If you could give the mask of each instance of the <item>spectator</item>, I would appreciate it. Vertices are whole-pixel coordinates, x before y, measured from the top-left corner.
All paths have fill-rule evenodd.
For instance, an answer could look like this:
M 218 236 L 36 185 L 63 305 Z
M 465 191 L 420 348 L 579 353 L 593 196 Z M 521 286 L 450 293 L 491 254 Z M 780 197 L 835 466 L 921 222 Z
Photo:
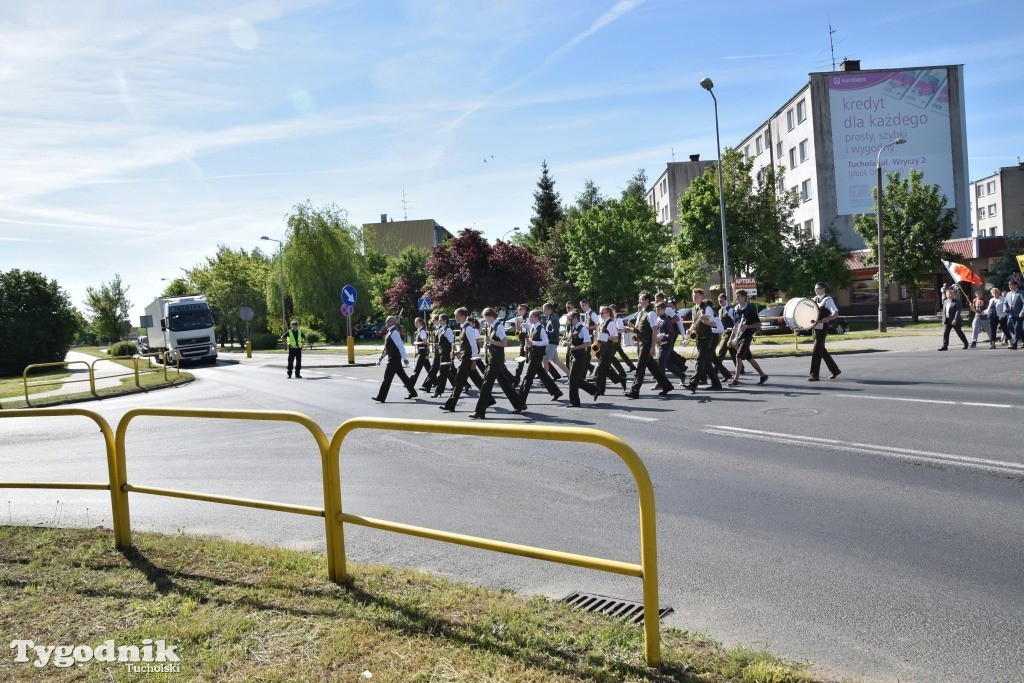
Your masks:
M 988 316 L 987 311 L 987 304 L 985 300 L 983 290 L 978 290 L 975 295 L 971 305 L 971 309 L 973 313 L 972 330 L 972 340 L 970 344 L 970 348 L 975 348 L 979 334 L 983 328 L 988 332 L 990 345 L 994 338 L 990 331 L 990 327 L 987 323 Z
M 1006 314 L 1005 303 L 1001 295 L 999 288 L 993 287 L 990 291 L 991 296 L 986 311 L 990 328 L 990 349 L 994 349 L 996 345 L 997 331 L 1001 330 L 1005 339 L 1009 339 L 1009 333 L 1006 321 Z

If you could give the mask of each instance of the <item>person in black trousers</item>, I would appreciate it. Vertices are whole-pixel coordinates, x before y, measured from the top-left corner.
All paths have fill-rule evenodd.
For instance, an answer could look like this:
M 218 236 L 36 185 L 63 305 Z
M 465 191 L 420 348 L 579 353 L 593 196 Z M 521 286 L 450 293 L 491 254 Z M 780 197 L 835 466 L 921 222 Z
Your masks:
M 414 345 L 416 353 L 417 362 L 411 379 L 414 386 L 418 380 L 421 370 L 426 371 L 429 376 L 430 368 L 430 359 L 429 355 L 430 345 L 429 336 L 422 318 L 416 318 L 414 321 L 416 331 L 414 335 Z
M 520 395 L 523 403 L 526 403 L 535 377 L 539 377 L 546 390 L 551 394 L 553 401 L 561 398 L 562 393 L 550 376 L 544 369 L 543 362 L 549 342 L 543 325 L 540 321 L 541 311 L 535 310 L 530 312 L 528 331 L 528 346 L 529 362 L 526 374 L 520 388 Z
M 814 285 L 816 294 L 814 300 L 819 309 L 819 319 L 813 328 L 814 342 L 810 372 L 808 381 L 819 381 L 820 366 L 823 359 L 831 374 L 828 379 L 835 379 L 842 372 L 825 347 L 825 342 L 827 335 L 827 323 L 838 316 L 838 309 L 832 297 L 828 295 L 826 283 L 819 282 Z M 822 315 L 826 310 L 830 314 L 826 316 Z
M 720 336 L 723 331 L 722 323 L 715 314 L 714 310 L 710 303 L 704 300 L 704 293 L 702 289 L 693 289 L 692 293 L 694 304 L 692 311 L 692 329 L 696 329 L 697 337 L 696 341 L 697 353 L 696 369 L 691 381 L 685 386 L 694 394 L 698 385 L 706 381 L 710 382 L 710 390 L 721 390 L 722 386 L 714 363 L 715 355 L 715 339 L 716 335 Z
M 452 382 L 453 390 L 447 401 L 439 409 L 453 413 L 462 392 L 468 389 L 468 383 L 471 373 L 476 372 L 475 368 L 476 362 L 475 358 L 479 356 L 479 349 L 478 345 L 479 333 L 477 329 L 468 322 L 469 312 L 467 308 L 461 307 L 455 310 L 456 322 L 461 325 L 462 333 L 459 350 L 451 354 L 460 358 L 460 364 Z M 482 387 L 482 378 L 477 384 Z M 475 373 L 479 378 L 479 372 Z
M 438 348 L 435 358 L 436 371 L 433 378 L 428 378 L 424 389 L 429 391 L 431 385 L 435 387 L 432 397 L 437 398 L 442 394 L 448 383 L 452 381 L 452 353 L 454 345 L 454 334 L 449 325 L 449 319 L 447 315 L 441 314 L 438 319 L 438 326 L 435 336 Z
M 493 396 L 493 385 L 497 381 L 502 391 L 513 406 L 513 413 L 520 413 L 527 407 L 515 389 L 511 372 L 506 367 L 504 354 L 508 341 L 503 325 L 495 324 L 497 319 L 497 312 L 492 308 L 487 308 L 482 312 L 490 329 L 484 344 L 489 354 L 489 362 L 484 377 L 475 411 L 468 416 L 472 419 L 485 419 L 487 408 L 495 403 Z
M 397 317 L 389 316 L 386 321 L 387 330 L 385 336 L 385 351 L 387 355 L 387 363 L 383 380 L 377 395 L 371 398 L 380 403 L 385 402 L 392 381 L 396 373 L 408 391 L 407 399 L 416 398 L 418 394 L 412 381 L 405 371 L 403 365 L 407 366 L 409 362 L 404 345 L 397 327 Z
M 717 350 L 713 361 L 717 372 L 721 374 L 722 379 L 728 382 L 732 377 L 732 373 L 727 370 L 724 365 L 724 359 L 728 353 L 735 366 L 736 357 L 736 348 L 730 344 L 734 330 L 734 321 L 732 315 L 732 308 L 728 304 L 728 298 L 724 293 L 720 293 L 718 297 L 719 307 L 717 311 L 717 315 L 723 326 L 723 330 L 715 344 Z
M 963 349 L 968 349 L 969 345 L 966 337 L 961 328 L 961 309 L 960 304 L 954 297 L 955 293 L 960 290 L 954 286 L 945 290 L 946 301 L 943 304 L 943 341 L 942 346 L 937 350 L 942 351 L 947 350 L 951 330 L 955 330 L 963 345 Z
M 303 336 L 299 328 L 299 323 L 296 319 L 291 322 L 291 328 L 281 337 L 285 340 L 288 351 L 287 370 L 287 377 L 291 379 L 293 372 L 293 365 L 296 378 L 301 378 L 302 347 L 303 341 Z
M 601 321 L 597 328 L 596 332 L 600 347 L 598 354 L 598 364 L 595 376 L 595 383 L 600 394 L 604 395 L 609 378 L 613 382 L 621 385 L 624 391 L 626 387 L 625 374 L 620 372 L 621 365 L 618 369 L 612 365 L 619 342 L 619 328 L 609 306 L 602 306 L 600 310 Z
M 514 378 L 514 384 L 518 386 L 521 380 L 522 374 L 528 361 L 526 348 L 529 335 L 529 310 L 527 304 L 519 304 L 517 311 L 517 316 L 514 320 L 519 343 L 519 356 L 517 359 L 517 366 Z
M 591 338 L 589 329 L 581 322 L 579 314 L 575 311 L 570 313 L 567 322 L 571 330 L 571 337 L 566 343 L 566 347 L 571 354 L 569 369 L 569 405 L 576 407 L 580 407 L 580 398 L 579 393 L 581 389 L 589 394 L 596 400 L 600 395 L 597 386 L 592 382 L 587 380 L 588 370 L 591 366 Z
M 649 292 L 644 291 L 639 294 L 636 330 L 638 353 L 636 372 L 635 378 L 631 388 L 625 395 L 631 399 L 638 399 L 640 395 L 640 389 L 644 381 L 645 372 L 649 371 L 661 389 L 660 395 L 666 395 L 675 388 L 659 368 L 654 355 L 656 344 L 655 335 L 660 324 L 660 320 L 651 303 L 652 299 Z

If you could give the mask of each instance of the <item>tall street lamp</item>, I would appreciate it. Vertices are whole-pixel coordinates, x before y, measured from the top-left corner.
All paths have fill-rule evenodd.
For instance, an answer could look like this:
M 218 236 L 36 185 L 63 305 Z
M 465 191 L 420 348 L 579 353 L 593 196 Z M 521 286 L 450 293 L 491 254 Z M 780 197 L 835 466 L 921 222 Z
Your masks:
M 712 97 L 714 102 L 716 133 L 716 141 L 718 156 L 718 181 L 720 201 L 720 213 L 723 255 L 723 290 L 727 297 L 731 301 L 729 286 L 728 246 L 726 230 L 726 221 L 722 162 L 717 105 L 717 99 L 713 91 L 714 83 L 708 76 L 700 81 L 700 86 L 707 90 Z
M 883 197 L 882 168 L 880 162 L 880 158 L 883 151 L 896 145 L 907 143 L 905 138 L 898 138 L 892 142 L 880 147 L 876 159 L 877 191 L 877 205 L 876 210 L 877 232 L 878 295 L 878 331 L 882 333 L 887 332 L 886 311 L 886 289 L 884 275 L 883 226 Z
M 288 328 L 285 306 L 285 294 L 283 268 L 283 242 L 263 235 L 260 239 L 262 240 L 275 242 L 279 244 L 280 283 L 282 306 L 282 318 L 284 329 L 286 332 Z
M 514 233 L 518 234 L 520 231 L 520 227 L 515 227 L 505 233 L 499 240 L 504 241 L 506 237 L 510 234 Z

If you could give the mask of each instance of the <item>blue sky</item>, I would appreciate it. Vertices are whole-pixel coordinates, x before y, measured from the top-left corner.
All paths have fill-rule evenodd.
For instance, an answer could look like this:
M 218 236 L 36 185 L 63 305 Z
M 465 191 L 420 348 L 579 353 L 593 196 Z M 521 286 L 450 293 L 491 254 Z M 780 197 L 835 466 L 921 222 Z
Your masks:
M 1008 0 L 717 2 L 670 0 L 509 1 L 425 0 L 198 2 L 33 2 L 0 3 L 0 269 L 35 269 L 59 281 L 80 307 L 87 286 L 109 281 L 117 271 L 131 287 L 134 319 L 168 279 L 213 253 L 218 244 L 253 249 L 264 234 L 280 238 L 291 206 L 306 200 L 341 205 L 355 224 L 403 215 L 403 189 L 409 218 L 433 218 L 453 232 L 473 226 L 493 238 L 528 223 L 541 161 L 547 159 L 563 199 L 572 200 L 589 177 L 611 195 L 640 167 L 654 179 L 672 158 L 715 157 L 712 101 L 697 83 L 705 74 L 715 79 L 724 145 L 736 144 L 806 82 L 808 72 L 831 70 L 827 23 L 836 28 L 836 57 L 860 58 L 864 69 L 965 63 L 969 176 L 979 178 L 1024 156 L 1024 78 L 1024 3 Z

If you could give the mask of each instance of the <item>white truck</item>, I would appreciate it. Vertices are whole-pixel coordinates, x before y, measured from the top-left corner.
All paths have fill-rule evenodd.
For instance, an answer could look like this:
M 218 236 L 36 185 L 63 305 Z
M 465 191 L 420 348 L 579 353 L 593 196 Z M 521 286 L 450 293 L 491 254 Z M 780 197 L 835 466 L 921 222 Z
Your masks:
M 145 307 L 145 314 L 140 321 L 147 339 L 145 352 L 169 352 L 172 358 L 176 357 L 181 361 L 206 361 L 212 363 L 216 361 L 217 351 L 213 317 L 205 294 L 171 297 L 159 297 Z

